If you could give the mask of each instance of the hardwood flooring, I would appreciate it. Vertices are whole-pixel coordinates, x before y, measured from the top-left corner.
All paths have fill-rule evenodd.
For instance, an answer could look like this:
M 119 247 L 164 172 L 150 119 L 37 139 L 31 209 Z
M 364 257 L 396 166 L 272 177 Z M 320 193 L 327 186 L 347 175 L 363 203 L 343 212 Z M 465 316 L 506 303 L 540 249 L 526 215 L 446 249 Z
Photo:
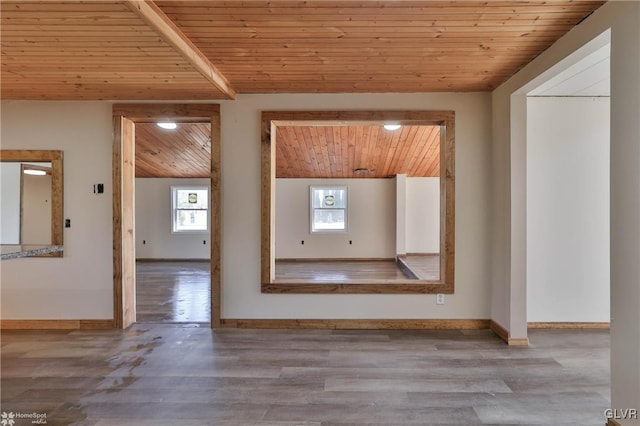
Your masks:
M 325 261 L 297 259 L 298 260 L 276 260 L 275 265 L 275 279 L 295 279 L 307 281 L 340 281 L 370 279 L 383 279 L 388 280 L 408 278 L 396 264 L 394 260 L 343 260 Z
M 439 280 L 440 276 L 440 256 L 436 254 L 408 254 L 400 257 L 400 260 L 404 262 L 409 269 L 414 273 L 418 280 Z
M 400 279 L 439 280 L 439 255 L 404 255 L 399 260 L 405 265 L 399 265 L 393 260 L 307 260 L 303 259 L 287 260 L 275 260 L 275 279 L 277 280 L 328 281 L 371 280 L 393 280 Z
M 604 410 L 609 407 L 609 330 L 532 330 L 530 348 L 510 348 L 489 331 L 263 330 L 232 329 L 212 330 L 206 326 L 166 324 L 137 324 L 127 330 L 3 331 L 1 345 L 1 411 L 46 414 L 47 425 L 251 425 L 255 426 L 330 425 L 560 425 L 601 426 L 605 423 Z M 20 420 L 15 426 L 31 424 L 31 420 Z
M 136 322 L 167 322 L 188 323 L 195 322 L 210 323 L 210 301 L 211 295 L 210 272 L 210 261 L 188 261 L 136 262 Z

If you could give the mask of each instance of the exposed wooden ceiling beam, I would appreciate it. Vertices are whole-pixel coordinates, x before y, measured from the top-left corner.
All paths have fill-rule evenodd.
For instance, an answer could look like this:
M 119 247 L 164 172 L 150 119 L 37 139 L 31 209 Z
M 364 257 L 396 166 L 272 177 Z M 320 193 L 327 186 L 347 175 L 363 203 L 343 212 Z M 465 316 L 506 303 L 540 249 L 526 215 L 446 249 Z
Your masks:
M 136 0 L 124 0 L 124 3 L 133 11 L 166 42 L 172 46 L 185 58 L 192 64 L 194 68 L 204 76 L 208 80 L 231 99 L 235 99 L 236 92 L 231 86 L 226 78 L 176 25 L 153 1 L 149 0 L 142 1 Z

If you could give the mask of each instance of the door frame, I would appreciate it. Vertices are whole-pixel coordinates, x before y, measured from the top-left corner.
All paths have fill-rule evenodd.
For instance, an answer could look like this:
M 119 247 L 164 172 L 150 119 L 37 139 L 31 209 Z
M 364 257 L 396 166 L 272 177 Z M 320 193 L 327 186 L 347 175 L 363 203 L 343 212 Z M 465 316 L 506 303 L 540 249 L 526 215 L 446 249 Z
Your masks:
M 135 124 L 152 122 L 169 119 L 179 122 L 201 122 L 211 120 L 211 171 L 210 175 L 211 193 L 211 233 L 210 237 L 211 261 L 210 283 L 211 287 L 210 315 L 212 328 L 218 328 L 221 324 L 221 276 L 220 233 L 221 225 L 220 192 L 220 104 L 114 104 L 112 108 L 114 136 L 112 158 L 113 176 L 113 328 L 126 328 L 135 322 L 135 184 Z

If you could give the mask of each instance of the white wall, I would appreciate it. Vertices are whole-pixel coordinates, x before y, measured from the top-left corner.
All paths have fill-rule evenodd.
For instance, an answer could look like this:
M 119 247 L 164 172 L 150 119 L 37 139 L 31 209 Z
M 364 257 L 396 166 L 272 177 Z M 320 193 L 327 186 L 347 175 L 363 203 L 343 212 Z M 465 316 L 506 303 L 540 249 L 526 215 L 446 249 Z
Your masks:
M 239 95 L 235 101 L 221 101 L 222 165 L 222 314 L 223 318 L 487 318 L 490 311 L 490 206 L 487 200 L 491 199 L 490 126 L 490 93 L 437 93 L 433 94 L 352 94 L 318 95 L 301 94 L 279 95 Z M 260 111 L 265 110 L 338 110 L 369 109 L 383 109 L 456 110 L 456 294 L 448 297 L 446 306 L 435 306 L 435 295 L 261 294 L 260 288 Z
M 526 185 L 527 94 L 607 43 L 604 33 L 615 19 L 610 13 L 617 14 L 618 5 L 612 7 L 608 4 L 602 7 L 508 80 L 492 92 L 492 131 L 493 135 L 492 154 L 493 185 L 492 252 L 492 319 L 507 329 L 513 338 L 527 338 L 526 268 L 527 258 L 526 245 Z
M 437 177 L 419 177 L 415 178 L 409 177 L 406 181 L 406 189 L 407 193 L 406 198 L 406 219 L 407 223 L 406 248 L 406 253 L 439 253 L 440 249 L 440 179 Z
M 611 197 L 610 219 L 611 223 L 611 365 L 612 407 L 618 409 L 636 407 L 640 397 L 640 283 L 640 147 L 640 45 L 640 2 L 620 1 L 605 4 L 492 93 L 492 122 L 493 133 L 492 160 L 494 191 L 491 222 L 494 238 L 492 244 L 492 319 L 501 324 L 516 338 L 526 337 L 526 179 L 521 176 L 526 173 L 526 100 L 522 97 L 560 69 L 567 69 L 571 62 L 592 51 L 584 51 L 583 46 L 610 29 L 611 45 L 611 111 L 610 115 Z M 637 420 L 618 420 L 621 425 L 637 424 Z
M 2 101 L 0 134 L 3 149 L 40 149 L 63 150 L 64 184 L 64 217 L 71 219 L 71 227 L 64 229 L 64 258 L 28 258 L 3 261 L 0 272 L 2 319 L 112 319 L 113 284 L 112 251 L 112 186 L 111 163 L 112 129 L 111 106 L 105 102 L 40 102 Z M 105 194 L 93 194 L 93 186 L 97 183 L 105 183 Z
M 407 224 L 407 196 L 406 181 L 407 179 L 406 174 L 399 174 L 395 176 L 396 196 L 396 255 L 405 255 L 407 252 L 406 246 Z
M 51 227 L 52 180 L 51 175 L 32 175 L 24 174 L 23 179 L 22 210 L 22 244 L 51 244 Z
M 527 321 L 590 322 L 609 322 L 609 299 L 610 274 L 609 261 L 609 180 L 609 98 L 529 97 L 527 104 Z
M 311 258 L 395 258 L 395 179 L 284 179 L 276 179 L 276 218 L 275 235 L 276 259 Z M 309 189 L 311 185 L 347 186 L 347 208 L 348 214 L 347 233 L 310 233 Z
M 210 233 L 203 234 L 199 233 L 195 234 L 188 233 L 178 234 L 172 233 L 172 201 L 171 186 L 200 185 L 210 187 L 210 179 L 136 178 L 135 183 L 136 197 L 135 201 L 136 219 L 136 258 L 141 259 L 210 259 Z
M 6 162 L 0 164 L 0 189 L 1 193 L 0 206 L 0 244 L 20 244 L 20 163 L 12 163 Z M 3 142 L 3 149 L 7 149 L 4 144 Z

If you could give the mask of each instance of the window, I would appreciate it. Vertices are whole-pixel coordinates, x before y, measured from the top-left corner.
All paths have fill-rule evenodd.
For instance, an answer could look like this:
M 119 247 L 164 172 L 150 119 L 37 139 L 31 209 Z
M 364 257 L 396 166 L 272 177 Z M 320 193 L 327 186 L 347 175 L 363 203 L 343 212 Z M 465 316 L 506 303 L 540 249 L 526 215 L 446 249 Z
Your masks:
M 209 192 L 208 187 L 204 186 L 180 187 L 172 186 L 172 232 L 177 233 L 200 232 L 208 232 L 209 226 Z
M 310 188 L 311 233 L 328 232 L 343 232 L 347 230 L 347 187 L 343 186 L 323 187 L 311 187 Z

